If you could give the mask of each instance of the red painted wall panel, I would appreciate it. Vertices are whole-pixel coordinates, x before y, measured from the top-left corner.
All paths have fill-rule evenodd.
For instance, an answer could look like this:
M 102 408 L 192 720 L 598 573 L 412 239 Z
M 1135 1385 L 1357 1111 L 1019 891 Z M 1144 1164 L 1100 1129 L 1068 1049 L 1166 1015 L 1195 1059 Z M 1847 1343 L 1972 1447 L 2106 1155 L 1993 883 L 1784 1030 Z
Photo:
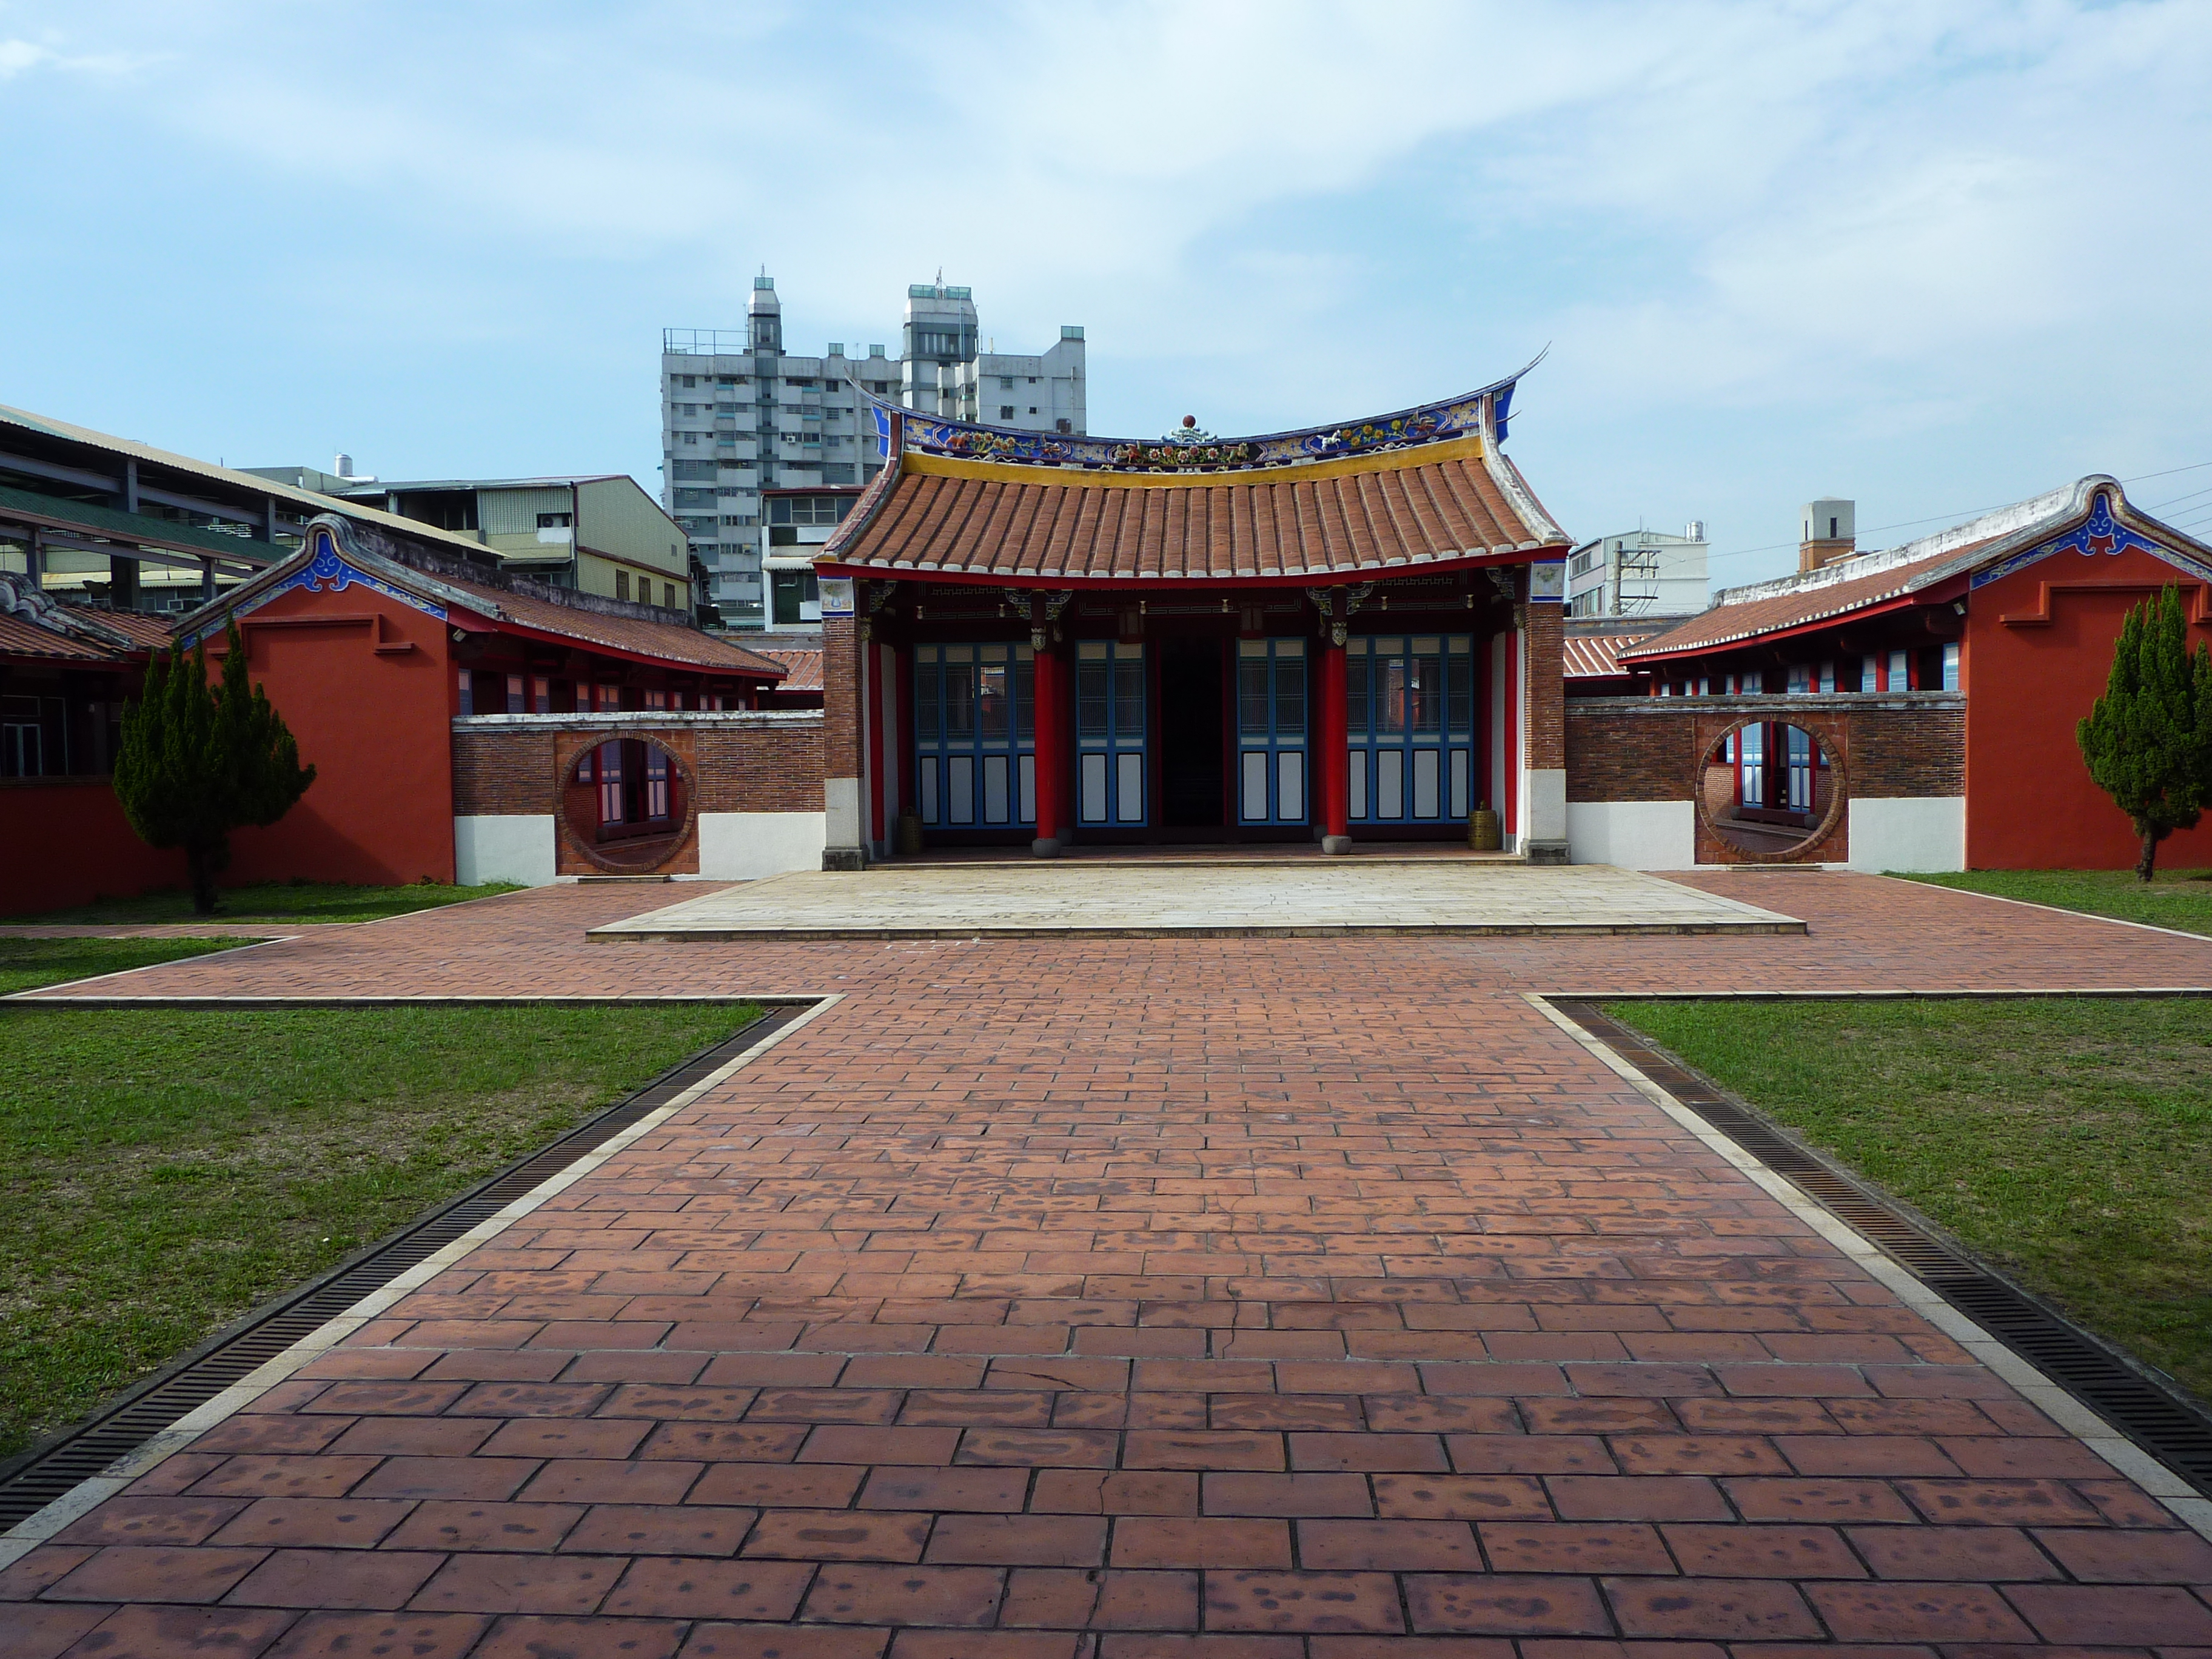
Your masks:
M 2114 643 L 2127 611 L 2168 582 L 2196 586 L 2172 567 L 2137 550 L 2114 555 L 2056 554 L 1972 592 L 1966 641 L 1967 863 L 1976 868 L 2124 868 L 2136 861 L 2137 842 L 2128 821 L 2090 778 L 2075 742 L 2075 727 L 2105 689 Z M 2212 816 L 2194 830 L 2176 832 L 2160 848 L 2160 864 L 2178 867 L 2212 866 Z M 2007 624 L 2002 617 L 2037 615 L 2045 610 L 2046 585 L 2050 587 L 2048 626 Z M 2199 625 L 2190 629 L 2192 642 L 2212 635 Z
M 149 848 L 132 832 L 106 778 L 58 778 L 0 785 L 0 916 L 28 915 L 76 906 L 100 897 L 132 896 L 153 890 L 185 887 L 187 874 L 181 853 Z
M 292 590 L 249 615 L 244 623 L 252 678 L 263 684 L 299 742 L 301 760 L 318 767 L 318 779 L 291 811 L 274 827 L 236 831 L 227 883 L 292 878 L 371 884 L 454 879 L 450 724 L 456 694 L 445 625 L 434 617 L 361 586 L 335 593 Z

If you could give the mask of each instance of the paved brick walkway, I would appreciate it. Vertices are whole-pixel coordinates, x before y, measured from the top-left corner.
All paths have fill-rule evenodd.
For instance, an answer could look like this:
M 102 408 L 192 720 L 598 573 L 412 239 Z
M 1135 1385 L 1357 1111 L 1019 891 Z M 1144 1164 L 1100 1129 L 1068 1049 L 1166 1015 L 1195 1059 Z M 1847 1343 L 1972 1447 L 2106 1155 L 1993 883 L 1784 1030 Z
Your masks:
M 0 1576 L 1 1654 L 605 1655 L 738 1659 L 1769 1659 L 1815 1644 L 1861 1659 L 2000 1659 L 2018 1647 L 2212 1659 L 2212 1549 L 1531 1009 L 1521 990 L 2212 984 L 2212 945 L 1867 878 L 1712 878 L 1753 902 L 1781 881 L 1807 937 L 1519 940 L 1157 939 L 742 945 L 585 943 L 583 928 L 643 907 L 635 891 L 553 890 L 132 975 L 133 994 L 843 992 L 846 1000 Z

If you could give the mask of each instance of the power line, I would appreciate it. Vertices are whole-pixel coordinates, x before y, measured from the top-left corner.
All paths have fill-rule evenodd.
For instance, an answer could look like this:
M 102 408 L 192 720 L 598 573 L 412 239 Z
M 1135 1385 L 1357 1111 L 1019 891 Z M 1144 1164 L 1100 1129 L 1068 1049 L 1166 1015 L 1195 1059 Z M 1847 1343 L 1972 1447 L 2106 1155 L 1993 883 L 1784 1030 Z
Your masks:
M 1933 522 L 1963 522 L 1985 513 L 1997 511 L 1997 507 L 1935 515 L 1871 527 L 1867 533 L 1878 534 L 1889 530 L 1911 527 Z M 2212 467 L 2212 459 L 2149 474 L 2138 475 L 2119 481 L 2125 484 Z M 1709 556 L 1710 562 L 1784 549 L 1801 544 L 1784 542 Z M 2197 495 L 2212 494 L 2212 489 L 2193 492 L 2175 500 L 2188 501 Z M 2013 503 L 2001 503 L 2000 507 Z

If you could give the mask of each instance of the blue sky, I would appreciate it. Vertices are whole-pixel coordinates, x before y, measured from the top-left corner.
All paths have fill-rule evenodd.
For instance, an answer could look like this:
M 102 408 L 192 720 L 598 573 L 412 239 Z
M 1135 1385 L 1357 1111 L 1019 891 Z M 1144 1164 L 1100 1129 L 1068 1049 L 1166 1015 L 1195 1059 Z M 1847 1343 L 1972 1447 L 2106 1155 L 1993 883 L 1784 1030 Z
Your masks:
M 1722 582 L 1792 568 L 1796 506 L 1816 495 L 1856 497 L 1863 544 L 1883 544 L 2097 470 L 2138 478 L 2135 498 L 2212 532 L 2212 7 L 2172 3 L 1354 4 L 744 5 L 0 3 L 0 400 L 231 464 L 328 463 L 340 447 L 382 477 L 627 470 L 658 489 L 657 347 L 662 325 L 738 327 L 753 272 L 776 276 L 792 349 L 895 339 L 905 283 L 936 275 L 969 285 L 1000 349 L 1040 350 L 1066 322 L 1088 330 L 1092 431 L 1150 435 L 1188 413 L 1221 433 L 1272 429 L 1380 411 L 1478 386 L 1551 347 L 1522 389 L 1510 453 L 1571 533 L 1708 520 Z

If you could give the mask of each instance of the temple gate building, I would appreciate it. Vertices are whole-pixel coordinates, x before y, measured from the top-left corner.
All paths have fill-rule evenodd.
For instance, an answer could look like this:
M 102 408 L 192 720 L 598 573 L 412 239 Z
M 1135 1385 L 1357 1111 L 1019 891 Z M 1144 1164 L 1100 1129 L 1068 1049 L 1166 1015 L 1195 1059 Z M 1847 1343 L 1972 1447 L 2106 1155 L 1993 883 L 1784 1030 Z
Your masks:
M 1194 429 L 1154 442 L 1018 431 L 929 417 L 878 399 L 874 412 L 883 467 L 815 561 L 825 633 L 827 865 L 851 868 L 891 852 L 903 821 L 925 847 L 1025 845 L 1042 857 L 1078 843 L 1315 842 L 1341 854 L 1356 840 L 1464 839 L 1473 809 L 1500 812 L 1504 848 L 1540 861 L 1566 860 L 1561 621 L 1568 540 L 1503 452 L 1516 375 L 1462 397 L 1347 424 L 1225 441 Z

